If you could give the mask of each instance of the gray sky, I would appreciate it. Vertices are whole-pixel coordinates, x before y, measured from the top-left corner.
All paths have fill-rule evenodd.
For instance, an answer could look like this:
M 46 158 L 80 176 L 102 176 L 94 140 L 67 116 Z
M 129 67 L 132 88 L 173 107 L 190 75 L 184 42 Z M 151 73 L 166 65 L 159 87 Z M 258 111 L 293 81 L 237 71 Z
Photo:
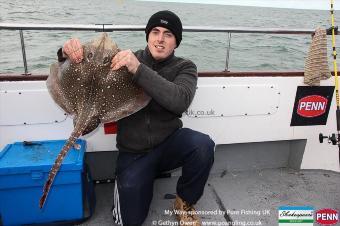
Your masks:
M 158 0 L 158 2 L 174 2 L 193 3 L 210 4 L 231 5 L 250 6 L 267 7 L 284 8 L 305 9 L 328 10 L 330 9 L 330 0 Z M 340 9 L 340 1 L 336 2 L 336 0 L 334 0 L 334 7 L 335 11 Z M 157 1 L 155 0 L 138 0 L 141 1 Z

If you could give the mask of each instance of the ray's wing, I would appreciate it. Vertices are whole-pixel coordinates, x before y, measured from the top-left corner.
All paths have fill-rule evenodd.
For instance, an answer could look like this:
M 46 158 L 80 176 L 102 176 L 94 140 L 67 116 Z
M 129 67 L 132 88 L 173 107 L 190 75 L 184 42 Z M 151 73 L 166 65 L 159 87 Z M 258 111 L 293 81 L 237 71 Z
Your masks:
M 142 88 L 133 83 L 132 78 L 132 74 L 129 73 L 126 68 L 122 68 L 122 69 L 115 71 L 110 70 L 106 77 L 104 77 L 99 81 L 103 84 L 99 85 L 104 88 L 99 96 L 101 104 L 100 118 L 102 122 L 116 121 L 120 119 L 128 116 L 138 111 L 144 107 L 148 104 L 151 98 L 144 92 Z
M 88 97 L 91 87 L 92 71 L 93 65 L 89 62 L 84 61 L 80 63 L 70 63 L 67 59 L 64 64 L 60 68 L 61 74 L 60 81 L 60 85 L 62 93 L 63 93 L 68 105 L 72 108 L 76 115 L 81 112 L 85 102 Z
M 67 100 L 63 92 L 62 93 L 62 88 L 60 82 L 61 72 L 60 67 L 61 63 L 55 63 L 50 66 L 50 73 L 47 79 L 46 84 L 48 90 L 50 94 L 53 99 L 63 110 L 69 114 L 73 114 L 74 113 L 74 109 L 70 103 Z

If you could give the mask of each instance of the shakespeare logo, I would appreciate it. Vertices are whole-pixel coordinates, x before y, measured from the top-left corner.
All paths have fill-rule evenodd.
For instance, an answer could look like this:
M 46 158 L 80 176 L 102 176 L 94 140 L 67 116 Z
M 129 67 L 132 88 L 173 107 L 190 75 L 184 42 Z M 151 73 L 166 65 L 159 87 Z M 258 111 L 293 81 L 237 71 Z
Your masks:
M 279 217 L 278 222 L 280 226 L 283 225 L 287 226 L 291 225 L 295 225 L 301 223 L 301 225 L 306 226 L 313 226 L 314 218 L 313 211 L 314 211 L 313 207 L 305 206 L 282 206 L 278 208 L 279 212 Z

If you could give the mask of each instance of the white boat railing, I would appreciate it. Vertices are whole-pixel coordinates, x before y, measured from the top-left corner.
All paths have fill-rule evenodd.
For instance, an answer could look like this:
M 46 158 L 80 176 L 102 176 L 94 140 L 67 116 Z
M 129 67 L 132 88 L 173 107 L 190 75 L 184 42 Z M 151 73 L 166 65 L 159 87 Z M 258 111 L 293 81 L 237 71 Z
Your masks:
M 103 32 L 126 31 L 144 31 L 146 25 L 124 25 L 102 24 L 85 25 L 83 24 L 35 24 L 13 23 L 0 23 L 0 30 L 19 30 L 20 35 L 25 75 L 29 75 L 27 67 L 27 63 L 25 49 L 23 30 L 47 30 L 70 31 L 90 31 Z M 281 28 L 260 28 L 238 27 L 224 27 L 202 26 L 183 26 L 183 32 L 198 32 L 221 33 L 227 33 L 227 38 L 228 46 L 226 60 L 226 64 L 225 71 L 228 71 L 228 64 L 229 60 L 230 48 L 231 33 L 248 33 L 271 34 L 283 34 L 306 35 L 313 35 L 315 31 L 314 29 L 302 29 L 293 28 L 295 29 Z M 331 27 L 327 29 L 327 34 L 330 34 Z M 336 35 L 338 34 L 338 27 L 335 27 Z
M 87 25 L 77 24 L 30 24 L 8 23 L 0 23 L 0 30 L 55 30 L 84 31 L 103 31 L 107 32 L 120 31 L 144 31 L 146 25 L 124 25 L 102 24 Z M 237 27 L 223 27 L 201 26 L 183 26 L 183 32 L 211 32 L 234 33 L 255 33 L 278 34 L 313 34 L 315 30 L 313 29 L 297 29 L 275 28 L 259 28 Z

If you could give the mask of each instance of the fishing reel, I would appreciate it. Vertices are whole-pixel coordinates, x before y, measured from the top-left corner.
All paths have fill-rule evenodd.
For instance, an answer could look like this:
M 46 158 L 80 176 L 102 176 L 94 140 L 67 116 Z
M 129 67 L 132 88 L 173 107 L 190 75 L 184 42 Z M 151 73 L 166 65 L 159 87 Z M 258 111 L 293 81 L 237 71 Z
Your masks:
M 335 133 L 330 134 L 332 135 L 330 136 L 323 136 L 323 134 L 321 133 L 319 133 L 319 139 L 320 143 L 323 143 L 323 140 L 326 139 L 327 139 L 329 144 L 336 145 L 338 146 L 339 150 L 339 165 L 340 163 L 340 134 L 339 132 L 337 136 Z
M 319 135 L 319 142 L 322 143 L 324 139 L 327 139 L 329 144 L 338 145 L 339 147 L 339 152 L 340 150 L 340 110 L 339 107 L 336 111 L 336 118 L 337 128 L 338 134 L 332 133 L 331 136 L 323 136 L 323 135 L 321 132 Z M 339 159 L 340 157 L 340 151 L 339 153 Z
M 330 136 L 323 136 L 323 135 L 321 132 L 319 135 L 319 142 L 322 143 L 323 143 L 324 139 L 327 139 L 329 144 L 338 145 L 339 145 L 339 135 L 338 138 L 337 138 L 335 133 L 334 133 Z

